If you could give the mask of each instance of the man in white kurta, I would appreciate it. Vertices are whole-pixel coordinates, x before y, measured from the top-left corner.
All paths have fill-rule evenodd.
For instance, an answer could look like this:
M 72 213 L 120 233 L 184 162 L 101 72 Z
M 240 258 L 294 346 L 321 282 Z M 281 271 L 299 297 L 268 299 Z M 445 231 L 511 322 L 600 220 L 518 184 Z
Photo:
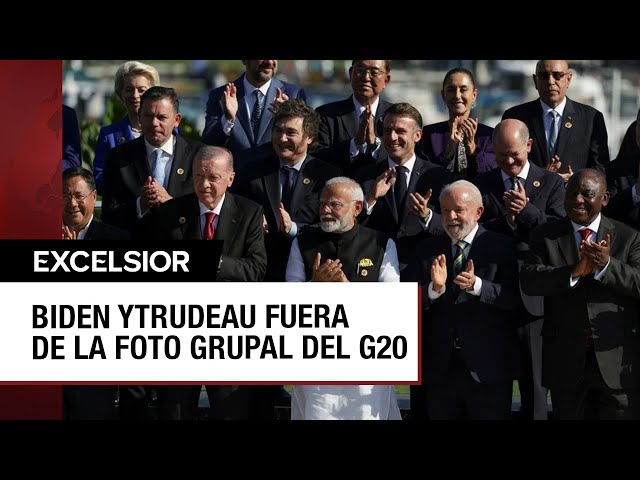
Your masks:
M 286 281 L 317 281 L 346 282 L 366 279 L 366 270 L 377 273 L 377 281 L 396 282 L 400 280 L 397 254 L 395 243 L 383 234 L 358 225 L 355 220 L 363 207 L 363 193 L 358 183 L 346 177 L 336 177 L 327 182 L 320 198 L 321 230 L 306 231 L 293 241 L 286 271 Z M 297 385 L 292 388 L 291 420 L 401 420 L 394 385 Z M 336 243 L 340 243 L 340 258 L 328 254 Z

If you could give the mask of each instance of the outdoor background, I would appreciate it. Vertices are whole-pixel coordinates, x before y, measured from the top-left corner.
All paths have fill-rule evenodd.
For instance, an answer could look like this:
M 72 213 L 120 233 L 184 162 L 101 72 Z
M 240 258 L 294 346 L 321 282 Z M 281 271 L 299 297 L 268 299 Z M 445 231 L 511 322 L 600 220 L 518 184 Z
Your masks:
M 474 72 L 479 92 L 473 115 L 488 126 L 496 126 L 506 108 L 537 98 L 532 78 L 537 60 L 392 60 L 391 82 L 381 96 L 391 102 L 406 101 L 418 108 L 426 125 L 447 119 L 447 112 L 440 96 L 442 81 L 446 72 L 451 68 L 464 67 Z M 640 103 L 640 60 L 568 60 L 574 75 L 567 95 L 574 100 L 593 106 L 604 114 L 609 137 L 610 158 L 616 158 L 622 138 L 629 124 L 635 120 Z M 123 117 L 125 112 L 119 102 L 112 99 L 115 71 L 125 60 L 65 60 L 63 64 L 63 102 L 77 110 L 83 133 L 85 166 L 91 166 L 95 143 L 100 125 L 109 124 Z M 171 60 L 161 61 L 140 59 L 158 68 L 162 85 L 174 87 L 179 94 L 181 111 L 185 119 L 180 129 L 183 135 L 198 139 L 204 126 L 206 102 L 210 89 L 234 80 L 245 70 L 240 60 Z M 279 60 L 278 78 L 304 86 L 311 107 L 346 98 L 351 92 L 348 77 L 348 69 L 352 60 Z

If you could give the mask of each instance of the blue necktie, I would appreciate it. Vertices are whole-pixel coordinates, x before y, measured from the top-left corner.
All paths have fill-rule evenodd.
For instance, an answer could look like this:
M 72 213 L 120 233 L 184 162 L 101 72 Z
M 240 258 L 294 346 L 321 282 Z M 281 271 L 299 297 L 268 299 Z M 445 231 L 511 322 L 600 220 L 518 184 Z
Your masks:
M 551 117 L 551 124 L 549 130 L 549 147 L 550 157 L 554 156 L 556 152 L 556 145 L 558 133 L 557 123 L 556 122 L 556 118 L 559 113 L 552 109 L 549 113 Z
M 155 149 L 153 152 L 154 157 L 153 164 L 153 176 L 159 184 L 164 187 L 165 175 L 165 166 L 161 160 L 163 153 L 162 149 Z
M 260 121 L 262 113 L 262 104 L 261 106 L 263 96 L 264 96 L 260 90 L 256 89 L 253 93 L 255 95 L 256 99 L 251 115 L 251 125 L 255 141 L 257 142 L 258 138 L 258 133 Z

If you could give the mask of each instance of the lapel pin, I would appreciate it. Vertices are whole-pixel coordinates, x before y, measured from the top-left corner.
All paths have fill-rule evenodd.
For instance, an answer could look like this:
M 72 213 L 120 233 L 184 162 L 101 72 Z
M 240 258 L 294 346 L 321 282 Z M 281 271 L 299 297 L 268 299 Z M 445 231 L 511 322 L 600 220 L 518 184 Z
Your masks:
M 306 176 L 303 180 L 303 184 L 305 185 L 309 185 L 311 182 L 312 181 L 308 178 Z
M 362 275 L 360 276 L 366 277 L 368 275 L 368 271 L 366 269 L 362 269 L 360 273 Z
M 185 224 L 186 222 L 186 218 L 184 216 L 180 216 L 178 220 L 180 224 Z
M 119 137 L 118 140 L 118 144 L 121 145 L 125 143 L 125 138 L 123 137 Z
M 568 121 L 568 122 L 565 123 L 565 128 L 570 129 L 572 127 L 572 123 Z
M 177 174 L 179 175 L 183 175 L 184 173 L 184 169 L 182 168 L 178 168 L 176 171 Z
M 535 187 L 540 187 L 541 183 L 540 185 L 540 181 L 537 180 L 535 181 L 531 184 Z

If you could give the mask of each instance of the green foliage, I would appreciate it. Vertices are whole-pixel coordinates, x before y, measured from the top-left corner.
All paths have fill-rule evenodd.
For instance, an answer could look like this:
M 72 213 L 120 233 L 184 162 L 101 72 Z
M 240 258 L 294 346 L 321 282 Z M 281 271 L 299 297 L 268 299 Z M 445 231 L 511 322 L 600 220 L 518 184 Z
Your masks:
M 92 170 L 93 168 L 93 163 L 95 155 L 95 149 L 100 129 L 100 125 L 98 122 L 91 120 L 83 120 L 80 122 L 81 140 L 81 147 L 83 163 L 83 167 Z
M 127 115 L 126 107 L 124 105 L 117 96 L 113 93 L 107 103 L 105 112 L 102 123 L 104 125 L 110 125 L 123 118 Z
M 197 140 L 201 140 L 201 132 L 197 128 L 195 122 L 188 118 L 183 117 L 180 123 L 179 128 L 180 135 L 186 138 Z

